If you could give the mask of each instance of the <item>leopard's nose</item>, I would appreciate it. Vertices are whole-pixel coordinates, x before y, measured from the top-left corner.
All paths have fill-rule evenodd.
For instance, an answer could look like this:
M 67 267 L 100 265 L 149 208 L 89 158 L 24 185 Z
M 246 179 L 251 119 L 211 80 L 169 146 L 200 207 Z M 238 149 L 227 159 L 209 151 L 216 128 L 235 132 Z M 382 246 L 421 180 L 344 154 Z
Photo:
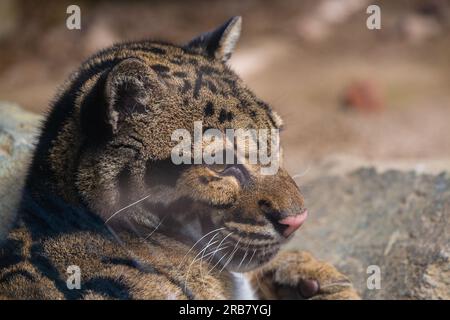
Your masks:
M 301 213 L 293 216 L 289 216 L 282 219 L 277 222 L 282 226 L 284 226 L 284 230 L 282 232 L 283 236 L 287 238 L 288 237 L 292 234 L 303 224 L 306 219 L 308 215 L 307 209 Z
M 287 238 L 294 232 L 303 224 L 307 217 L 308 213 L 306 209 L 302 210 L 297 214 L 289 214 L 285 212 L 274 209 L 271 202 L 267 200 L 260 200 L 258 203 L 262 211 L 265 215 L 267 219 L 271 222 L 275 229 L 286 238 Z

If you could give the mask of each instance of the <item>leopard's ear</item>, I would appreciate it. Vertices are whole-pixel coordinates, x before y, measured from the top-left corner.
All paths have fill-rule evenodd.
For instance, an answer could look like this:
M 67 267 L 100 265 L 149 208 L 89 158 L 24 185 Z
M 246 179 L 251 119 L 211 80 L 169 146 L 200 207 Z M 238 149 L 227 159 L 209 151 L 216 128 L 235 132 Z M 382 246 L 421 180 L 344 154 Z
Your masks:
M 102 74 L 83 101 L 81 106 L 80 117 L 83 132 L 89 137 L 97 140 L 106 138 L 117 133 L 122 125 L 130 118 L 138 114 L 147 115 L 151 113 L 151 107 L 153 102 L 159 100 L 166 95 L 167 86 L 153 70 L 144 62 L 136 58 L 128 58 L 115 65 L 111 70 Z
M 210 57 L 226 62 L 230 58 L 233 51 L 240 36 L 242 21 L 240 15 L 232 18 L 225 23 L 223 25 L 212 31 L 204 33 L 195 38 L 188 43 L 187 47 Z
M 137 113 L 146 114 L 150 112 L 151 104 L 152 100 L 157 100 L 164 96 L 167 88 L 164 83 L 152 68 L 142 61 L 136 58 L 128 58 L 116 65 L 107 76 L 105 87 L 105 93 L 107 101 L 107 120 L 115 133 L 123 121 L 127 118 Z

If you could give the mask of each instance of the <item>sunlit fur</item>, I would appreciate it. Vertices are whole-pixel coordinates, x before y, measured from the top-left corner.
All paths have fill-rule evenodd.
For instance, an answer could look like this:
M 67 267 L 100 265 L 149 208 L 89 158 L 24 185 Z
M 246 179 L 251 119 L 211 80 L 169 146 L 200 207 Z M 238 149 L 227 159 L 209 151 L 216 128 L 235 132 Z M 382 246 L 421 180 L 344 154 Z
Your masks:
M 281 120 L 270 107 L 255 96 L 226 64 L 240 31 L 241 18 L 234 18 L 214 32 L 201 36 L 186 46 L 147 41 L 116 45 L 91 57 L 65 83 L 55 100 L 44 124 L 29 173 L 17 222 L 0 253 L 0 296 L 11 298 L 68 299 L 101 299 L 112 298 L 135 299 L 226 299 L 234 297 L 231 271 L 249 271 L 262 266 L 274 257 L 285 239 L 275 219 L 301 213 L 305 210 L 303 199 L 297 186 L 282 166 L 275 175 L 261 175 L 259 166 L 246 164 L 240 167 L 245 179 L 239 179 L 225 168 L 203 165 L 174 165 L 170 160 L 170 153 L 175 143 L 169 138 L 175 129 L 184 128 L 192 132 L 194 121 L 202 121 L 205 128 L 268 129 L 281 127 Z M 81 267 L 83 281 L 81 290 L 69 290 L 66 285 L 66 270 L 71 264 Z M 305 271 L 296 264 L 294 273 L 299 276 Z M 315 269 L 320 270 L 321 263 L 317 262 Z M 337 272 L 338 278 L 346 279 Z

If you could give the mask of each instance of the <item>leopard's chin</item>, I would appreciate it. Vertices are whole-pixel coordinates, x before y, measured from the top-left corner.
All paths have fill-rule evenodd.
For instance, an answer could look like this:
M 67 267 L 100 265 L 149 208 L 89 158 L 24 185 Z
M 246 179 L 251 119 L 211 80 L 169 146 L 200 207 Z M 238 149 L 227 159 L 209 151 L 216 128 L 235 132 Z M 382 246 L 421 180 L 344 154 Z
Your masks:
M 257 268 L 262 266 L 267 263 L 275 257 L 279 251 L 280 247 L 279 245 L 269 247 L 265 246 L 260 248 L 249 249 L 244 246 L 244 247 L 237 249 L 234 255 L 230 261 L 225 260 L 227 261 L 226 269 L 231 272 L 239 272 L 241 273 L 251 271 Z

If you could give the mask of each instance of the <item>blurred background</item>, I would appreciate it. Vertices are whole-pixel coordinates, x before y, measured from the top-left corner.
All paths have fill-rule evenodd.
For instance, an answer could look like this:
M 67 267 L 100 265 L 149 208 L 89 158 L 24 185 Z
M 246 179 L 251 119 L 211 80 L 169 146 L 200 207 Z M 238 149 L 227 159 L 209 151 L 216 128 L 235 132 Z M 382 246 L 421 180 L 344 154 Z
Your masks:
M 162 39 L 182 44 L 197 34 L 215 27 L 233 15 L 243 15 L 243 34 L 230 64 L 255 92 L 275 108 L 287 122 L 283 139 L 286 155 L 286 164 L 291 173 L 306 177 L 314 172 L 318 161 L 332 165 L 335 160 L 340 163 L 360 162 L 412 167 L 416 170 L 439 170 L 450 165 L 450 2 L 445 0 L 374 1 L 358 0 L 259 1 L 253 0 L 199 1 L 46 1 L 45 5 L 31 0 L 0 0 L 0 100 L 13 102 L 37 113 L 44 113 L 59 84 L 86 58 L 98 50 L 119 41 L 147 38 Z M 81 30 L 66 29 L 67 7 L 72 3 L 81 7 Z M 366 26 L 368 4 L 378 4 L 381 9 L 381 30 L 369 30 Z

